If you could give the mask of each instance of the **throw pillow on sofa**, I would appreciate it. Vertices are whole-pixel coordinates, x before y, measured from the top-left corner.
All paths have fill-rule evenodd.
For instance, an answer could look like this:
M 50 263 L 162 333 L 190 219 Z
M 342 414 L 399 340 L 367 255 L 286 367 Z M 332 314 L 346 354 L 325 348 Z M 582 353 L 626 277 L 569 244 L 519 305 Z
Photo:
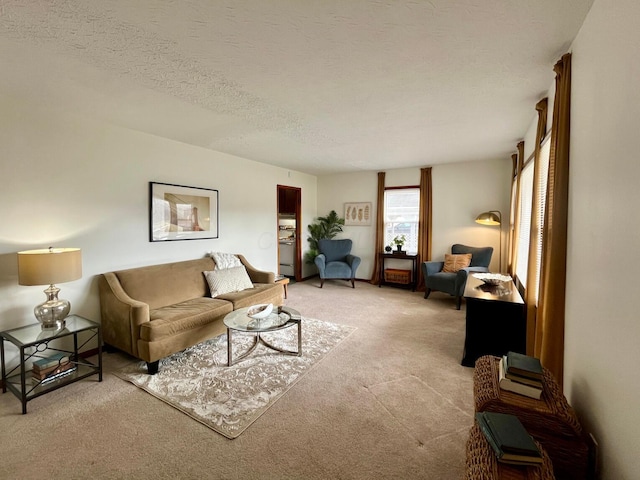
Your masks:
M 445 259 L 444 266 L 441 272 L 455 273 L 461 269 L 469 266 L 471 262 L 472 254 L 445 254 Z
M 212 299 L 223 294 L 242 291 L 254 287 L 248 275 L 244 266 L 236 267 L 203 272 L 209 286 Z
M 226 269 L 243 266 L 238 257 L 233 254 L 216 252 L 212 252 L 211 256 L 214 260 L 216 264 L 216 269 Z

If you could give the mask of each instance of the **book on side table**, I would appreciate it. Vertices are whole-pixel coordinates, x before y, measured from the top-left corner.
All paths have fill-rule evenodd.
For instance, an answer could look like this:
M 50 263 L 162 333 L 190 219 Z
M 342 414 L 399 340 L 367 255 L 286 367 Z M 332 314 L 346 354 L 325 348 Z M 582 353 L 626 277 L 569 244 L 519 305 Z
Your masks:
M 499 361 L 499 387 L 504 390 L 539 400 L 542 394 L 542 382 L 529 383 L 527 379 L 523 382 L 516 376 L 506 374 L 506 370 L 505 366 L 506 360 L 506 356 Z
M 499 462 L 520 465 L 538 465 L 542 464 L 543 460 L 541 453 L 533 439 L 528 433 L 520 421 L 515 415 L 505 414 L 494 412 L 478 412 L 475 419 L 488 442 L 494 451 Z
M 543 371 L 541 363 L 539 359 L 534 357 L 515 352 L 509 351 L 505 357 L 505 372 L 510 375 L 515 375 L 536 381 L 541 382 L 543 374 Z

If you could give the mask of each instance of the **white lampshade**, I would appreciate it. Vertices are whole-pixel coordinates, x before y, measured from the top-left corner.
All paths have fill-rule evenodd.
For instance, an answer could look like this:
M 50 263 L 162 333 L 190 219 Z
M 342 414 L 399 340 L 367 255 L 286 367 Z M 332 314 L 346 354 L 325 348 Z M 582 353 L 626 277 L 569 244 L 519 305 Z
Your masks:
M 81 250 L 78 248 L 48 248 L 18 252 L 18 266 L 19 284 L 27 286 L 40 285 L 47 285 L 72 281 L 82 277 L 82 265 Z

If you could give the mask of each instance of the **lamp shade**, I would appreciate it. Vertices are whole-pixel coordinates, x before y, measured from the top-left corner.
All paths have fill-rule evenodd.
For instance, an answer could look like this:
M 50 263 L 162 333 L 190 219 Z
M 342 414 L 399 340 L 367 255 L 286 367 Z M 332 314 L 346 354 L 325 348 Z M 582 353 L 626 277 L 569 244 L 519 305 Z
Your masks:
M 19 284 L 24 286 L 43 285 L 48 285 L 76 280 L 82 277 L 82 265 L 81 250 L 78 248 L 50 248 L 18 252 L 18 268 Z
M 480 214 L 476 217 L 475 222 L 484 225 L 494 226 L 501 225 L 501 215 L 499 211 L 487 211 L 489 212 L 484 212 Z

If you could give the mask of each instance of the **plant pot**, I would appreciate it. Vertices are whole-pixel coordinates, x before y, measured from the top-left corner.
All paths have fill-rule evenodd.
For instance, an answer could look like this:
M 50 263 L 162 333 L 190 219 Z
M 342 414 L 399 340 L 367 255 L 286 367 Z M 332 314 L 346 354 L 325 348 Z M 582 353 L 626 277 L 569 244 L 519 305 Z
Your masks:
M 402 249 L 402 245 L 396 245 L 396 251 L 393 253 L 400 254 L 404 253 Z

